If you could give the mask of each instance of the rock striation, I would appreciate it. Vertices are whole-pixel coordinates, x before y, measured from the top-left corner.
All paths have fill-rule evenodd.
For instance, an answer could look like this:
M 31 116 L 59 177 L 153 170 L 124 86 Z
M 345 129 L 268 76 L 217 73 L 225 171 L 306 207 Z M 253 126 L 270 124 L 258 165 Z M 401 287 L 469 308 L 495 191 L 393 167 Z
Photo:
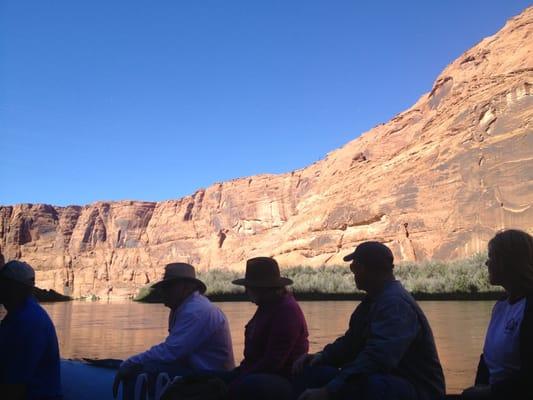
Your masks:
M 6 259 L 23 259 L 36 267 L 38 286 L 76 297 L 95 295 L 102 298 L 131 296 L 138 288 L 158 278 L 165 263 L 172 261 L 187 261 L 201 269 L 226 268 L 244 270 L 244 259 L 259 255 L 275 256 L 283 267 L 299 265 L 315 266 L 340 264 L 344 254 L 362 240 L 375 239 L 387 242 L 399 260 L 448 259 L 464 257 L 485 249 L 487 240 L 499 229 L 513 226 L 533 232 L 533 88 L 533 6 L 509 21 L 497 34 L 483 40 L 448 66 L 436 80 L 430 92 L 422 96 L 411 108 L 367 132 L 308 167 L 282 175 L 259 175 L 216 184 L 181 199 L 159 202 L 117 201 L 78 206 L 58 207 L 42 204 L 23 204 L 0 207 L 0 251 Z

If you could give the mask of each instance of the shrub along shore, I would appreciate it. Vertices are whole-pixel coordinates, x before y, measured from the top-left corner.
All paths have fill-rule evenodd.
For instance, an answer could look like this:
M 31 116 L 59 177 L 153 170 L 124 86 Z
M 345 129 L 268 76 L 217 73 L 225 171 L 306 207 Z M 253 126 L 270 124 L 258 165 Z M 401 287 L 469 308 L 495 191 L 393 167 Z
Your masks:
M 419 300 L 492 300 L 500 298 L 503 292 L 501 288 L 492 286 L 488 283 L 488 273 L 485 264 L 486 254 L 477 254 L 469 258 L 461 260 L 445 261 L 406 262 L 398 264 L 395 268 L 395 275 L 412 294 Z M 357 300 L 362 298 L 365 293 L 356 291 L 353 276 L 347 265 L 314 268 L 303 266 L 283 269 L 281 274 L 295 281 L 291 288 L 298 300 Z M 242 288 L 231 283 L 234 279 L 242 277 L 243 273 L 221 269 L 214 269 L 198 273 L 198 277 L 207 285 L 207 296 L 216 301 L 242 301 L 247 299 Z M 159 295 L 148 286 L 141 289 L 135 300 L 146 302 L 159 302 Z

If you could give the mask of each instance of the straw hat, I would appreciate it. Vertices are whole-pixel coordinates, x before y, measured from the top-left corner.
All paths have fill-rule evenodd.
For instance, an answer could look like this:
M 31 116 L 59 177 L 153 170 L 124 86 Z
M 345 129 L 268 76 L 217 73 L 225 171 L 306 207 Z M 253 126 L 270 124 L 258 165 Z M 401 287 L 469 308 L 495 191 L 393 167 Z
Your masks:
M 170 283 L 178 280 L 182 280 L 194 282 L 199 285 L 199 291 L 204 294 L 206 290 L 205 284 L 201 280 L 197 279 L 194 267 L 192 265 L 185 263 L 171 263 L 166 265 L 164 274 L 162 280 L 152 285 L 152 288 L 160 288 L 164 287 Z

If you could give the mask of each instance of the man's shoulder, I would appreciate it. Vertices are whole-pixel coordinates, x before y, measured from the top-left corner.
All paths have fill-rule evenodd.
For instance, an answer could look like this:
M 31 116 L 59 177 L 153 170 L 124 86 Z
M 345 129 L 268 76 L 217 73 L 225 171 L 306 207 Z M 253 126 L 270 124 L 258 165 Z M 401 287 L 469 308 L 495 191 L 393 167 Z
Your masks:
M 35 324 L 39 325 L 41 329 L 55 329 L 52 321 L 45 309 L 36 301 L 38 300 L 33 300 L 33 304 L 31 306 L 31 317 Z
M 380 295 L 375 299 L 374 303 L 374 307 L 379 309 L 392 307 L 396 309 L 401 309 L 410 310 L 418 307 L 416 300 L 412 296 L 403 286 L 399 281 L 394 281 L 386 287 Z
M 182 310 L 182 314 L 201 319 L 204 318 L 209 318 L 215 316 L 225 318 L 225 317 L 222 311 L 206 297 L 202 294 L 196 293 L 187 303 Z
M 197 292 L 191 298 L 190 303 L 196 307 L 200 308 L 204 308 L 213 309 L 213 308 L 217 309 L 219 308 L 204 295 Z
M 42 306 L 38 303 L 36 299 L 32 298 L 28 298 L 25 302 L 23 306 L 14 313 L 13 316 L 16 319 L 22 320 L 33 319 L 47 319 L 48 315 Z
M 18 332 L 34 332 L 37 330 L 42 333 L 46 332 L 53 328 L 53 324 L 50 318 L 42 306 L 34 299 L 28 299 L 25 305 L 15 314 L 9 320 L 8 324 Z M 25 329 L 24 326 L 31 326 L 31 329 Z
M 385 288 L 378 298 L 380 300 L 401 299 L 410 303 L 416 303 L 416 302 L 410 293 L 403 286 L 400 281 L 396 280 L 389 283 Z

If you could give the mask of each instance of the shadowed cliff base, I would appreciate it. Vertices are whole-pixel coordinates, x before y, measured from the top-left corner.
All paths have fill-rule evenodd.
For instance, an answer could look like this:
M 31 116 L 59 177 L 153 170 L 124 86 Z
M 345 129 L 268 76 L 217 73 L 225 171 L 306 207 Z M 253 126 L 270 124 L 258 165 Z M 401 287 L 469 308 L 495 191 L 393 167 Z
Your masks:
M 477 254 L 469 258 L 450 262 L 436 261 L 431 261 L 419 263 L 402 263 L 395 267 L 396 278 L 419 300 L 494 300 L 500 298 L 504 292 L 498 287 L 492 286 L 488 283 L 488 273 L 485 264 L 486 256 L 482 254 Z M 318 268 L 304 267 L 295 267 L 282 270 L 282 275 L 291 279 L 295 282 L 290 288 L 299 300 L 360 300 L 365 294 L 356 290 L 352 273 L 347 266 L 323 267 Z M 241 277 L 242 273 L 226 270 L 213 270 L 199 273 L 199 277 L 207 286 L 207 296 L 211 299 L 217 301 L 246 301 L 247 297 L 242 288 L 231 283 L 231 281 Z M 143 302 L 160 302 L 160 295 L 148 285 L 141 289 L 134 300 Z
M 72 298 L 68 296 L 63 295 L 55 291 L 50 289 L 50 290 L 41 289 L 37 287 L 35 287 L 33 291 L 33 295 L 36 297 L 39 302 L 48 302 L 67 301 L 72 300 Z

